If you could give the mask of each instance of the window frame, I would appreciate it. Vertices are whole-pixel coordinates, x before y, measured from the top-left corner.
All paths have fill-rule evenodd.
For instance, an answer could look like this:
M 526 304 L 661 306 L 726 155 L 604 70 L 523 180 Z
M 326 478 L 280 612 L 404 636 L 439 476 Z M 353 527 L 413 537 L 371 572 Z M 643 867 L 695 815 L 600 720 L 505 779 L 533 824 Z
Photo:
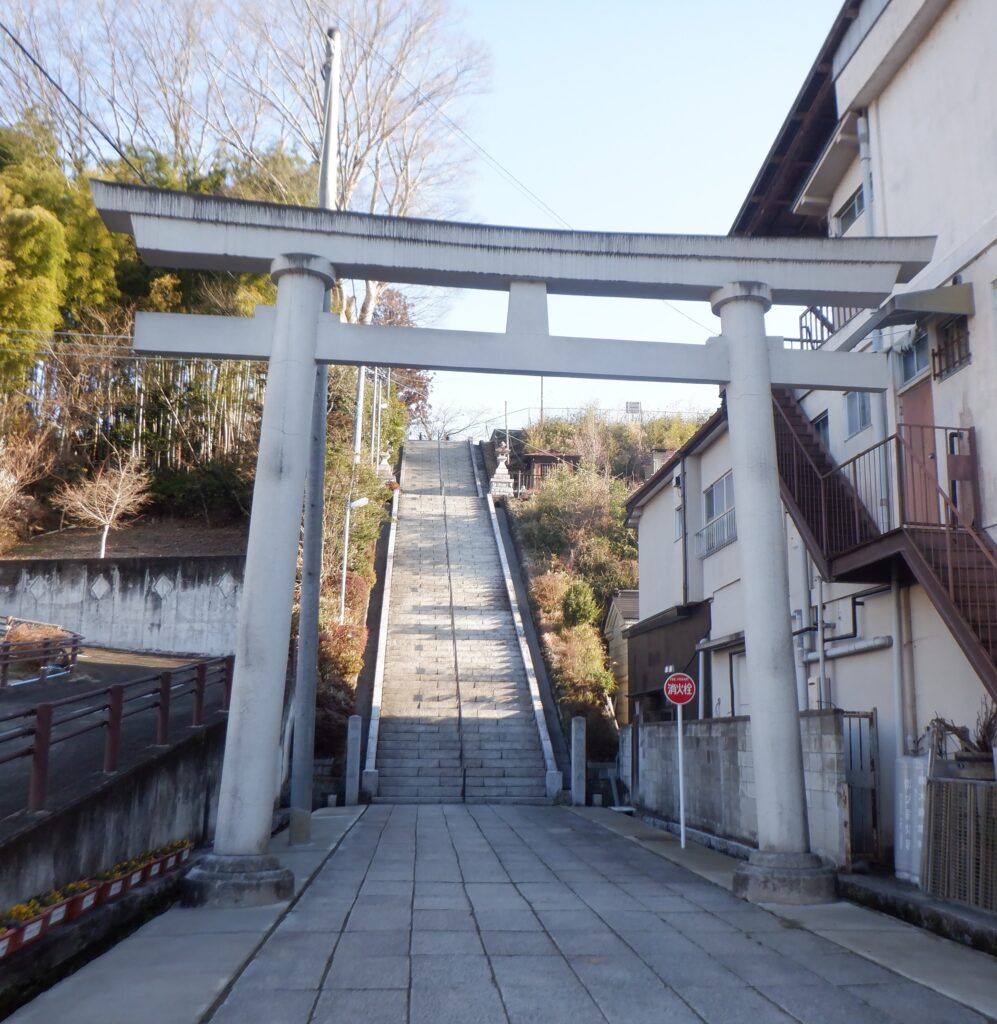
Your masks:
M 970 344 L 970 335 L 967 315 L 958 315 L 945 320 L 936 325 L 936 345 L 931 354 L 932 375 L 934 380 L 944 380 L 971 363 L 972 359 Z
M 846 439 L 854 438 L 872 426 L 871 409 L 871 402 L 869 392 L 857 391 L 850 391 L 845 393 L 846 416 Z M 853 430 L 853 395 L 857 403 L 857 414 L 854 419 L 856 425 Z
M 834 222 L 838 238 L 842 236 L 866 213 L 866 204 L 863 185 L 860 184 L 834 215 Z
M 734 495 L 732 470 L 729 470 L 710 485 L 704 491 L 704 523 L 708 525 L 720 518 L 734 507 Z M 716 503 L 715 498 L 711 499 L 720 485 L 723 485 L 723 492 L 724 506 L 719 512 L 715 510 Z M 714 514 L 710 514 L 709 509 L 711 502 L 714 506 Z
M 930 337 L 927 331 L 921 329 L 915 337 L 913 343 L 908 347 L 900 351 L 900 364 L 899 368 L 900 386 L 906 386 L 920 377 L 933 366 L 933 356 L 931 348 Z M 909 356 L 913 356 L 914 365 L 911 373 L 907 374 L 907 362 Z M 917 355 L 919 351 L 923 353 L 923 361 L 922 365 L 917 365 Z

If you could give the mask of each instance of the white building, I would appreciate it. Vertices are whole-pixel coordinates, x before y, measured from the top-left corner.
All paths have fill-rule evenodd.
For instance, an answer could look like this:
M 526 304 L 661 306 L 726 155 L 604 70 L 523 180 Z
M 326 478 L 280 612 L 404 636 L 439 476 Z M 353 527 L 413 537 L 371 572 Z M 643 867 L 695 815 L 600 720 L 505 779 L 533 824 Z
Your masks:
M 776 421 L 790 567 L 789 606 L 798 640 L 800 709 L 831 707 L 878 715 L 878 842 L 885 855 L 893 845 L 894 757 L 924 751 L 924 728 L 937 715 L 973 729 L 984 698 L 997 695 L 997 256 L 997 7 L 993 0 L 849 0 L 843 6 L 733 225 L 731 234 L 742 236 L 936 235 L 934 260 L 877 311 L 811 307 L 801 315 L 801 346 L 840 350 L 881 349 L 889 352 L 895 383 L 886 396 L 816 391 L 776 393 Z M 737 481 L 731 477 L 725 418 L 722 410 L 630 500 L 630 523 L 638 528 L 641 623 L 657 616 L 678 621 L 707 602 L 710 628 L 698 644 L 704 716 L 747 715 L 751 708 L 751 682 L 744 671 L 739 547 L 751 541 L 751 523 L 737 521 Z M 631 694 L 661 686 L 657 667 L 630 661 Z M 657 697 L 642 700 L 645 721 L 663 711 Z M 846 730 L 868 728 L 860 717 L 844 724 Z M 822 617 L 825 640 L 823 658 L 816 638 Z

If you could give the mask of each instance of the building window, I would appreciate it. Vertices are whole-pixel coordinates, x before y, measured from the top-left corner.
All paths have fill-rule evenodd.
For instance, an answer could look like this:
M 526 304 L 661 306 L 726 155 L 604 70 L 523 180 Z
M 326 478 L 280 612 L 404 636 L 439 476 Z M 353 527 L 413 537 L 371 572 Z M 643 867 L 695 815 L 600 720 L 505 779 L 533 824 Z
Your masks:
M 684 534 L 685 526 L 684 508 L 680 506 L 675 509 L 674 524 L 674 540 L 677 541 L 681 540 Z
M 959 315 L 944 322 L 937 328 L 938 340 L 937 346 L 932 355 L 933 373 L 934 379 L 943 379 L 969 363 L 971 358 L 969 344 L 968 317 Z
M 868 428 L 871 424 L 871 409 L 870 396 L 868 392 L 847 392 L 846 397 L 847 433 L 849 438 Z
M 819 440 L 826 451 L 830 452 L 829 419 L 828 412 L 825 410 L 812 421 L 813 426 Z
M 861 185 L 848 199 L 835 215 L 836 232 L 838 236 L 844 235 L 865 211 L 865 198 L 863 189 Z
M 906 383 L 914 378 L 927 369 L 930 359 L 930 345 L 927 333 L 920 332 L 911 346 L 901 352 L 901 382 Z
M 732 473 L 729 472 L 704 491 L 706 525 L 697 535 L 699 557 L 704 557 L 736 540 L 736 523 L 734 511 L 734 494 Z

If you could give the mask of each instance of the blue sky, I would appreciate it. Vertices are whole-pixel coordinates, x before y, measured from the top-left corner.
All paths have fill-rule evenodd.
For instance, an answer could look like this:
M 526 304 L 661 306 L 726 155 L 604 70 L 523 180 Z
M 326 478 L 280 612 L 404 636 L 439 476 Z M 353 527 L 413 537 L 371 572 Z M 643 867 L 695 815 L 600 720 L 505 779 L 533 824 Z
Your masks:
M 475 100 L 467 129 L 475 140 L 574 228 L 725 235 L 839 8 L 840 0 L 621 0 L 612 5 L 584 0 L 467 0 L 466 26 L 492 54 L 490 91 Z M 696 324 L 659 301 L 550 298 L 551 333 L 671 341 L 702 341 L 720 328 L 706 303 L 680 305 Z M 578 407 L 593 401 L 608 409 L 622 408 L 624 401 L 641 401 L 645 409 L 712 409 L 716 403 L 716 387 L 545 379 L 545 408 Z M 433 405 L 471 410 L 498 418 L 507 400 L 512 426 L 536 417 L 540 390 L 538 378 L 438 373 L 433 388 Z M 530 226 L 558 226 L 555 220 L 479 160 L 467 189 L 463 220 Z M 455 292 L 437 326 L 500 331 L 504 326 L 504 294 Z M 768 318 L 771 333 L 794 333 L 795 314 L 774 309 Z

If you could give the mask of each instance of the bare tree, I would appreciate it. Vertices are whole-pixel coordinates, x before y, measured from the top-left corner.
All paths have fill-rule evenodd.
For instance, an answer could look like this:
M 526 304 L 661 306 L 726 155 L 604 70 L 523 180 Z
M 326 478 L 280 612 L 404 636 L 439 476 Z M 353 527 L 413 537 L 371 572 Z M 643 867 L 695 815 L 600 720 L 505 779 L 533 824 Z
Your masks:
M 59 133 L 64 159 L 78 166 L 120 162 L 116 148 L 138 156 L 161 154 L 168 164 L 156 170 L 188 184 L 226 164 L 252 171 L 256 189 L 281 202 L 302 202 L 301 162 L 318 163 L 322 130 L 322 69 L 326 30 L 334 20 L 343 31 L 343 102 L 339 149 L 338 208 L 401 216 L 452 213 L 468 150 L 456 137 L 467 99 L 482 87 L 485 56 L 460 27 L 450 0 L 343 0 L 331 10 L 326 0 L 169 0 L 9 0 L 4 20 L 32 53 L 43 54 L 50 74 L 75 101 L 75 107 L 8 37 L 0 38 L 0 100 L 12 119 L 36 109 Z M 358 292 L 344 287 L 342 308 L 353 321 L 370 323 L 384 284 L 366 281 Z
M 0 538 L 13 538 L 25 521 L 30 501 L 26 493 L 29 486 L 43 478 L 51 470 L 54 460 L 50 444 L 50 431 L 33 429 L 25 430 L 6 404 L 0 411 Z
M 75 484 L 65 484 L 52 498 L 53 504 L 72 519 L 85 526 L 101 528 L 99 557 L 103 559 L 106 554 L 106 543 L 109 532 L 123 521 L 135 516 L 150 500 L 148 488 L 152 476 L 143 469 L 140 458 L 130 455 L 109 460 L 90 477 Z
M 432 406 L 426 405 L 417 411 L 419 425 L 428 439 L 445 440 L 455 439 L 487 422 L 486 413 L 481 409 L 470 409 L 449 405 Z

